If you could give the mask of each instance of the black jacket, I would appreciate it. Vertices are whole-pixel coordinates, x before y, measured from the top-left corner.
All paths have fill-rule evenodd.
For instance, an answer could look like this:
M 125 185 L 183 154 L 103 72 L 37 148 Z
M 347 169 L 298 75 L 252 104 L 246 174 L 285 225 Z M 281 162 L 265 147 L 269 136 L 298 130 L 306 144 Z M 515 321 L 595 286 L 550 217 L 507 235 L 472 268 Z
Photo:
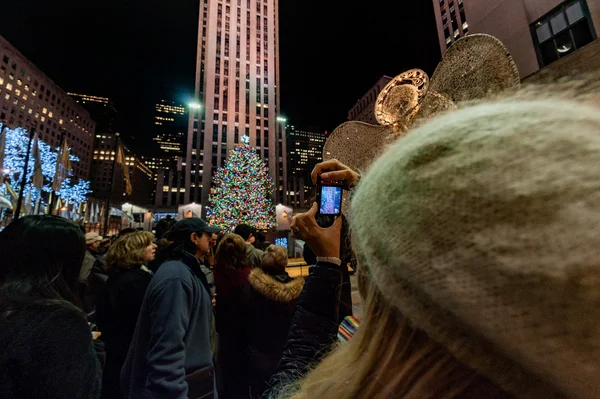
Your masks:
M 278 365 L 276 373 L 269 382 L 267 391 L 263 394 L 263 398 L 276 397 L 279 391 L 295 381 L 304 378 L 308 371 L 313 368 L 328 353 L 335 342 L 338 329 L 340 298 L 342 279 L 342 272 L 337 265 L 326 263 L 318 263 L 310 269 L 310 273 L 305 282 L 303 291 L 298 302 L 285 345 L 282 358 Z
M 66 302 L 50 301 L 34 303 L 27 301 L 16 306 L 0 304 L 0 396 L 7 399 L 50 398 L 55 399 L 66 398 L 96 398 L 100 397 L 102 366 L 95 346 L 101 347 L 99 341 L 92 342 L 91 332 L 83 313 Z
M 107 360 L 103 376 L 103 398 L 117 399 L 122 397 L 120 389 L 120 372 L 126 358 L 131 340 L 134 334 L 137 320 L 147 288 L 152 276 L 150 272 L 139 267 L 134 269 L 119 269 L 111 273 L 99 297 L 96 312 L 96 321 L 106 346 Z
M 285 271 L 269 273 L 257 268 L 252 271 L 248 279 L 249 284 L 246 288 L 246 315 L 247 319 L 246 338 L 246 351 L 248 358 L 248 382 L 252 397 L 260 397 L 270 378 L 275 372 L 278 364 L 281 359 L 288 333 L 296 307 L 296 303 L 301 294 L 304 283 L 304 278 L 291 279 Z

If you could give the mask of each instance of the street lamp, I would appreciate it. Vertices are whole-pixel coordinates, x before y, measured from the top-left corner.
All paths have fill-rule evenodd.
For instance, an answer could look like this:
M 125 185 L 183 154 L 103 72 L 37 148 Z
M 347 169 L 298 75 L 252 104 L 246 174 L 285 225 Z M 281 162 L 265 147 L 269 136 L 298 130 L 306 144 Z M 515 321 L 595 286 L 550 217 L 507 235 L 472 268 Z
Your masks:
M 202 104 L 198 103 L 189 103 L 188 105 L 190 109 L 193 109 L 198 110 L 202 108 Z
M 287 118 L 280 116 L 277 117 L 277 122 L 283 122 L 283 123 L 287 122 Z

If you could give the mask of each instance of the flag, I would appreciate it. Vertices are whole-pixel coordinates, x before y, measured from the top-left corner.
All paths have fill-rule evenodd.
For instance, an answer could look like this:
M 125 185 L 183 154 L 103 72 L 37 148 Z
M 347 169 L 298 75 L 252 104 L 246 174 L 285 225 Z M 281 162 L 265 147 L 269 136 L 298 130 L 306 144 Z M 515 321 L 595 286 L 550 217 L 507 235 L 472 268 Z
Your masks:
M 119 145 L 117 152 L 117 157 L 116 161 L 117 163 L 122 165 L 125 183 L 125 192 L 128 196 L 132 194 L 132 187 L 130 179 L 128 166 L 124 154 L 123 147 Z
M 32 209 L 31 207 L 32 203 L 32 199 L 31 194 L 32 190 L 30 189 L 24 201 L 24 210 L 21 212 L 27 215 L 32 213 Z
M 67 144 L 67 140 L 64 139 L 58 154 L 55 174 L 52 185 L 52 190 L 56 192 L 60 190 L 62 184 L 67 177 L 67 175 L 71 168 L 70 163 L 69 149 Z
M 96 203 L 94 203 L 90 205 L 90 220 L 92 223 L 96 223 L 98 222 L 97 215 L 98 208 Z
M 42 165 L 40 155 L 38 137 L 37 131 L 34 136 L 33 141 L 32 153 L 34 160 L 34 166 L 32 180 L 32 185 L 38 189 L 42 189 L 44 183 L 44 179 L 42 171 Z
M 4 125 L 0 131 L 0 186 L 3 182 L 4 176 L 4 165 L 5 151 L 6 139 L 7 129 Z

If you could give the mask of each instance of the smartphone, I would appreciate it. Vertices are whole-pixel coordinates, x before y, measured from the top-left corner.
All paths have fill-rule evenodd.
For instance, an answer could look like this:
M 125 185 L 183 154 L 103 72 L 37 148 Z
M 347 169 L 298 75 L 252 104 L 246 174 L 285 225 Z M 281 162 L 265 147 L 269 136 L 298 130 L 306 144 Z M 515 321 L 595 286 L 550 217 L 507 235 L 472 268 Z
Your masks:
M 339 182 L 327 182 L 319 181 L 317 192 L 317 203 L 319 208 L 318 215 L 337 216 L 341 215 L 342 211 L 343 187 L 343 183 Z

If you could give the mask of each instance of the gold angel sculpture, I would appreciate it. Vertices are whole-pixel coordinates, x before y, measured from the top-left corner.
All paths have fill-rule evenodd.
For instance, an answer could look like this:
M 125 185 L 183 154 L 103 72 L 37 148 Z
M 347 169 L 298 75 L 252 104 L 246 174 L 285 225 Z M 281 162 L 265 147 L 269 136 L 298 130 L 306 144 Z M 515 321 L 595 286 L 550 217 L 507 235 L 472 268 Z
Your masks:
M 355 169 L 363 171 L 381 154 L 388 144 L 409 133 L 414 125 L 439 113 L 458 109 L 462 103 L 485 98 L 506 90 L 520 88 L 520 78 L 515 62 L 504 45 L 496 38 L 483 34 L 473 34 L 460 39 L 451 46 L 430 79 L 424 71 L 417 69 L 407 71 L 397 76 L 382 90 L 377 99 L 374 112 L 379 125 L 372 125 L 361 122 L 346 122 L 335 129 L 326 142 L 323 153 L 323 160 L 336 159 Z

